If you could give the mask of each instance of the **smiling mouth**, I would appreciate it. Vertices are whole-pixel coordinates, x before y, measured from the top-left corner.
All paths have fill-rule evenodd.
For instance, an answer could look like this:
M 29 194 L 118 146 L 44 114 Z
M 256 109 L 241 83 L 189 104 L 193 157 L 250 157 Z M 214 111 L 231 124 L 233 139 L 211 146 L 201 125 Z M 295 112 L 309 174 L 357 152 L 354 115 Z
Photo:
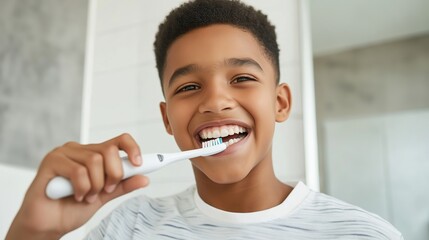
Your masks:
M 218 138 L 222 138 L 222 142 L 227 143 L 228 147 L 229 146 L 238 142 L 245 138 L 248 134 L 248 130 L 246 128 L 236 125 L 223 125 L 225 126 L 212 127 L 206 128 L 200 131 L 198 135 L 199 135 L 199 139 L 201 143 L 201 144 L 208 141 Z

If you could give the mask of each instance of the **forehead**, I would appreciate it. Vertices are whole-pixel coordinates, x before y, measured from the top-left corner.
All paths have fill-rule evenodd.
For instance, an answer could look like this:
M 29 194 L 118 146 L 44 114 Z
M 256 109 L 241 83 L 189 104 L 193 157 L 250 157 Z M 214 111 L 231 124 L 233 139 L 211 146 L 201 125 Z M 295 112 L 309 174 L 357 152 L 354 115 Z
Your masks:
M 211 69 L 223 63 L 225 59 L 240 58 L 252 59 L 260 64 L 265 71 L 274 71 L 273 67 L 269 58 L 261 45 L 251 33 L 242 29 L 230 25 L 222 24 L 217 24 L 201 28 L 196 29 L 185 34 L 174 41 L 167 53 L 165 66 L 163 74 L 163 87 L 167 86 L 173 72 L 177 69 L 187 65 L 197 65 L 204 69 Z

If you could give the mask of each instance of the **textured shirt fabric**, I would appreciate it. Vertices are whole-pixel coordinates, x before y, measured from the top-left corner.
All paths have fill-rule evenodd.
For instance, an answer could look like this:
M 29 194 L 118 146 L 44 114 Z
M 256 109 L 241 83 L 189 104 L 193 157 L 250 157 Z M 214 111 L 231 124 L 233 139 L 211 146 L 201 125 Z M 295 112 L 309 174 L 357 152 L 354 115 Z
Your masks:
M 205 203 L 199 196 L 194 186 L 176 195 L 153 199 L 142 195 L 129 200 L 116 209 L 96 228 L 90 232 L 86 239 L 184 239 L 188 240 L 215 239 L 243 239 L 247 240 L 256 239 L 387 239 L 403 239 L 402 235 L 389 223 L 376 215 L 357 207 L 321 193 L 310 190 L 305 184 L 299 182 L 283 203 L 273 208 L 261 211 L 248 213 L 235 213 L 219 210 Z

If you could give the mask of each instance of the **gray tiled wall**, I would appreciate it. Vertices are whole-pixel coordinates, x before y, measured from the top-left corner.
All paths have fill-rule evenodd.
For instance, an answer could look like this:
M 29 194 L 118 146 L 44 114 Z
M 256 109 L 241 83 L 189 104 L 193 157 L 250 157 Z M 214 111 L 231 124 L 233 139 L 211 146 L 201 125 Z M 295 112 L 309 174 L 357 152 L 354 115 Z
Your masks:
M 65 0 L 61 1 L 51 0 L 34 1 L 28 0 L 0 0 L 0 163 L 11 164 L 33 168 L 37 166 L 45 154 L 53 148 L 70 140 L 79 141 L 82 97 L 84 54 L 88 2 L 84 0 Z
M 345 51 L 335 54 L 317 57 L 314 61 L 314 68 L 318 119 L 331 119 L 370 116 L 388 113 L 429 108 L 429 32 L 427 34 L 406 39 Z

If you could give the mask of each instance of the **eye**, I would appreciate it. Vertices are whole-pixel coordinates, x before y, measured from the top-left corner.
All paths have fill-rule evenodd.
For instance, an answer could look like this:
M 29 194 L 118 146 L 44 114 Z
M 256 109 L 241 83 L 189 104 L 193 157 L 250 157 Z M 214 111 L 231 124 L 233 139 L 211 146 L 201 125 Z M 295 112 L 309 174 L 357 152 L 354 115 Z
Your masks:
M 248 76 L 239 76 L 235 78 L 230 82 L 233 83 L 237 83 L 249 81 L 256 81 L 256 79 L 252 77 Z
M 189 84 L 185 85 L 181 87 L 178 88 L 175 93 L 177 93 L 191 91 L 200 89 L 200 86 L 196 84 Z

